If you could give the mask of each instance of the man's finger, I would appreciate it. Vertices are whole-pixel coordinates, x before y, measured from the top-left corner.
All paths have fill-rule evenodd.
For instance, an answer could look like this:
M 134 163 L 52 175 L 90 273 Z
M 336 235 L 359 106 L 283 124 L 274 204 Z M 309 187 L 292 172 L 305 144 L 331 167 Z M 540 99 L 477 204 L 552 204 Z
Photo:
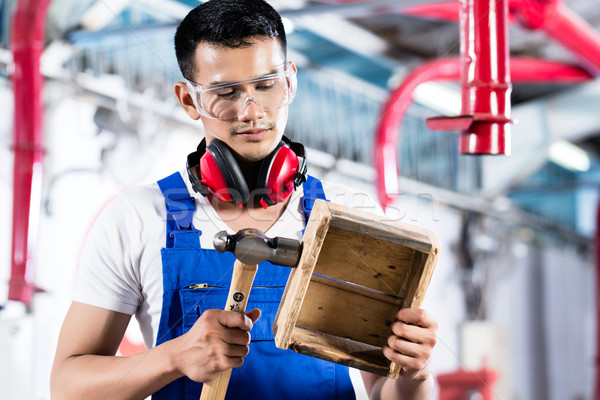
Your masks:
M 231 311 L 223 311 L 218 318 L 219 323 L 223 326 L 229 328 L 238 328 L 243 330 L 248 331 L 252 329 L 253 323 L 252 319 L 243 313 Z
M 430 354 L 430 348 L 422 346 L 421 344 L 405 340 L 395 336 L 390 336 L 388 339 L 388 347 L 396 352 L 400 353 L 407 356 L 415 358 L 423 357 L 428 358 Z
M 405 308 L 398 311 L 396 317 L 397 319 L 406 323 L 415 325 L 434 330 L 438 329 L 437 328 L 437 322 L 423 309 L 419 309 Z

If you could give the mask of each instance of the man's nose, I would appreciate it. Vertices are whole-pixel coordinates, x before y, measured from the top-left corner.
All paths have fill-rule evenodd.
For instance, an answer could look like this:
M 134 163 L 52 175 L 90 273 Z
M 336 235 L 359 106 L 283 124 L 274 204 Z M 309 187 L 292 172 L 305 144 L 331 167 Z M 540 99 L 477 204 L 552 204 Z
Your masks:
M 263 107 L 259 104 L 253 96 L 249 96 L 245 101 L 244 105 L 238 116 L 238 120 L 241 121 L 255 120 L 261 118 L 265 116 L 265 112 Z

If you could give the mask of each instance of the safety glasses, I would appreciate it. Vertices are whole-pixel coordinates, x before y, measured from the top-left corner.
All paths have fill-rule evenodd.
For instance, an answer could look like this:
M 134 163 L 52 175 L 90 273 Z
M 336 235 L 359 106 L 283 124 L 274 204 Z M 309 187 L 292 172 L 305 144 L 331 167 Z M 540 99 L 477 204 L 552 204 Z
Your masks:
M 236 118 L 243 112 L 251 101 L 261 107 L 264 112 L 273 111 L 289 105 L 295 96 L 296 86 L 296 74 L 291 64 L 287 62 L 277 67 L 276 72 L 269 74 L 244 80 L 214 85 L 202 86 L 188 80 L 186 82 L 196 108 L 200 114 L 212 119 L 229 120 Z

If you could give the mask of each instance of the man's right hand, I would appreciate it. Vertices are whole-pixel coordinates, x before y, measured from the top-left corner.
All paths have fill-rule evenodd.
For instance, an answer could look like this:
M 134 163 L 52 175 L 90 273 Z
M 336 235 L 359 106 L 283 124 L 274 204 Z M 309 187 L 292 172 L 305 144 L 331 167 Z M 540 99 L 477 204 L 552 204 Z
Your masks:
M 249 353 L 250 335 L 253 324 L 257 321 L 261 313 L 259 309 L 254 309 L 244 314 L 236 312 L 212 309 L 204 312 L 202 314 L 188 332 L 172 341 L 174 348 L 172 354 L 172 361 L 175 368 L 182 374 L 197 382 L 207 382 L 214 379 L 225 370 L 238 367 L 243 364 L 243 358 Z
M 124 399 L 143 399 L 184 374 L 197 381 L 209 381 L 215 378 L 224 370 L 242 365 L 244 356 L 248 354 L 252 324 L 260 317 L 260 310 L 255 309 L 244 314 L 219 310 L 207 310 L 186 334 L 133 356 L 114 356 L 130 320 L 128 315 L 76 302 L 71 305 L 61 331 L 51 377 L 52 399 L 97 398 Z

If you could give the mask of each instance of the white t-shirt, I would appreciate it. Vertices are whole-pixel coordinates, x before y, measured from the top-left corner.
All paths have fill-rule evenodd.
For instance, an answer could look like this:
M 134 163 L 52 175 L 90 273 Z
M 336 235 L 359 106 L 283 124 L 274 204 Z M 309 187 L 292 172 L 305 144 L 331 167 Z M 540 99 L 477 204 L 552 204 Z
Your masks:
M 125 190 L 107 204 L 94 223 L 83 245 L 73 296 L 74 301 L 136 316 L 147 347 L 152 347 L 155 342 L 161 313 L 163 288 L 161 250 L 165 246 L 166 234 L 166 216 L 164 198 L 156 182 L 148 185 Z M 205 197 L 192 191 L 186 170 L 180 172 L 188 189 L 195 199 L 196 209 L 193 221 L 194 227 L 201 231 L 200 244 L 204 249 L 214 249 L 212 239 L 217 232 L 224 230 L 234 233 L 221 219 Z M 301 240 L 304 223 L 300 200 L 303 195 L 302 184 L 292 195 L 289 205 L 277 222 L 265 234 L 269 237 L 285 237 Z M 332 202 L 378 214 L 382 211 L 371 197 L 342 185 L 323 182 L 326 198 Z

